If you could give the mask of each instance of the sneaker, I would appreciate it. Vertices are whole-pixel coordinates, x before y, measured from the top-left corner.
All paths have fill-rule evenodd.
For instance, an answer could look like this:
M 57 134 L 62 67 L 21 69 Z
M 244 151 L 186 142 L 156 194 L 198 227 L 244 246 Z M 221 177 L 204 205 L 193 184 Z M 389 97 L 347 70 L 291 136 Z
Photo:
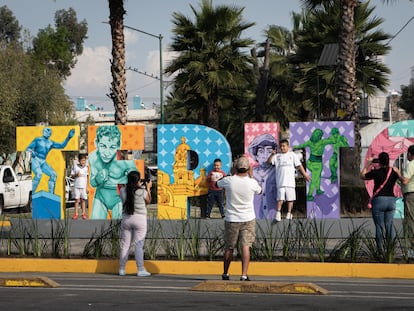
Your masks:
M 293 217 L 292 213 L 290 213 L 288 212 L 286 216 L 287 221 L 288 220 L 292 220 L 293 218 Z
M 151 273 L 150 273 L 144 269 L 145 270 L 142 270 L 138 271 L 137 276 L 142 277 L 147 277 L 151 275 Z
M 251 281 L 248 276 L 243 276 L 245 275 L 241 276 L 240 281 Z
M 87 218 L 86 214 L 82 214 L 82 219 L 86 220 Z
M 282 212 L 278 211 L 276 213 L 275 219 L 277 222 L 281 221 L 281 213 Z
M 125 276 L 126 272 L 125 274 L 125 269 L 124 268 L 120 268 L 119 271 L 119 276 Z
M 230 280 L 229 274 L 222 274 L 222 280 Z
M 78 214 L 76 214 L 72 216 L 73 221 L 74 220 L 77 220 L 78 218 Z

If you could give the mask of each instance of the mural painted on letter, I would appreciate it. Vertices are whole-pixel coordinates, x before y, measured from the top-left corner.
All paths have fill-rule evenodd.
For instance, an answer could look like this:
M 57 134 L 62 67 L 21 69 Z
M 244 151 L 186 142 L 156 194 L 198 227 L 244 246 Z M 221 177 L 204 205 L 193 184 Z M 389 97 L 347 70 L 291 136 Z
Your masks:
M 118 219 L 122 218 L 122 203 L 119 194 L 119 185 L 126 184 L 128 173 L 133 170 L 139 170 L 142 176 L 144 176 L 144 165 L 143 160 L 131 160 L 121 159 L 121 150 L 143 150 L 144 146 L 144 125 L 124 126 L 113 126 L 88 126 L 88 151 L 89 155 L 88 160 L 90 169 L 89 190 L 89 207 L 88 211 L 90 219 Z
M 354 146 L 354 124 L 350 121 L 339 121 L 337 122 L 291 122 L 289 126 L 291 147 L 295 149 L 302 148 L 306 150 L 306 167 L 311 176 L 312 180 L 307 185 L 307 218 L 340 218 L 340 193 L 339 158 L 338 154 L 341 147 L 350 147 Z
M 231 150 L 227 141 L 223 135 L 214 129 L 200 125 L 184 124 L 158 125 L 158 195 L 157 199 L 158 203 L 158 219 L 184 219 L 190 217 L 189 197 L 204 195 L 208 193 L 207 174 L 212 168 L 213 164 L 215 158 L 221 158 L 224 171 L 229 172 L 231 167 Z
M 245 133 L 245 137 L 244 141 L 245 147 L 245 154 L 249 159 L 251 166 L 252 166 L 253 176 L 262 188 L 262 194 L 255 194 L 254 201 L 255 213 L 257 219 L 272 219 L 275 217 L 277 201 L 276 182 L 275 171 L 273 166 L 267 162 L 273 150 L 276 150 L 278 146 L 278 140 L 280 128 L 278 123 L 245 123 L 244 129 Z
M 32 127 L 16 127 L 16 151 L 27 151 L 31 156 L 32 184 L 32 219 L 63 219 L 65 215 L 64 211 L 65 205 L 65 186 L 64 182 L 65 176 L 65 160 L 62 151 L 78 151 L 79 137 L 80 130 L 78 126 L 36 126 Z

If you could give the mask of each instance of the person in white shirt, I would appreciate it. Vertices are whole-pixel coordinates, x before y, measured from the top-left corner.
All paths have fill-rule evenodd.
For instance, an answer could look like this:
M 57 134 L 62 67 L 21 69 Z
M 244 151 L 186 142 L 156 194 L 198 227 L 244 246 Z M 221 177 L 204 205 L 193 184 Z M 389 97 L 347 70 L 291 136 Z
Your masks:
M 287 202 L 287 207 L 288 211 L 286 216 L 286 220 L 290 220 L 294 217 L 292 215 L 293 203 L 296 199 L 296 183 L 295 176 L 296 168 L 302 174 L 308 183 L 312 178 L 307 174 L 298 157 L 293 151 L 289 150 L 289 144 L 288 140 L 284 139 L 280 141 L 280 153 L 273 152 L 267 161 L 275 167 L 275 171 L 277 188 L 277 210 L 275 218 L 276 221 L 281 221 L 281 211 L 284 200 Z
M 222 275 L 222 280 L 230 280 L 228 272 L 233 256 L 234 249 L 237 247 L 237 242 L 240 242 L 242 250 L 242 272 L 241 281 L 249 281 L 247 272 L 250 259 L 250 249 L 255 239 L 255 225 L 254 194 L 260 194 L 262 190 L 257 181 L 251 177 L 251 170 L 248 159 L 243 156 L 236 160 L 235 167 L 236 172 L 235 175 L 225 177 L 217 181 L 217 186 L 225 190 L 226 198 L 225 228 L 224 235 L 225 244 L 224 259 L 224 271 Z
M 82 214 L 82 219 L 87 219 L 86 208 L 87 193 L 88 173 L 88 167 L 86 163 L 87 159 L 87 154 L 78 154 L 78 163 L 73 166 L 71 173 L 71 177 L 75 179 L 74 182 L 74 194 L 75 198 L 74 213 L 72 219 L 76 220 L 79 216 L 78 211 L 79 205 L 81 206 Z
M 410 145 L 407 151 L 407 158 L 409 162 L 403 172 L 404 180 L 403 184 L 404 184 L 403 190 L 404 196 L 404 222 L 403 220 L 404 237 L 408 237 L 410 249 L 408 251 L 408 255 L 410 258 L 414 258 L 414 145 Z

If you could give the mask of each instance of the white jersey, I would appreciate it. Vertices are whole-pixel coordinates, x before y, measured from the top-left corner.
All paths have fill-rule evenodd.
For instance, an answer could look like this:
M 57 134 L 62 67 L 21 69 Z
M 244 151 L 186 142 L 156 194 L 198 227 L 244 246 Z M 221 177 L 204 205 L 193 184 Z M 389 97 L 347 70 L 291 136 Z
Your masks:
M 285 153 L 278 153 L 274 155 L 272 159 L 272 163 L 275 167 L 276 177 L 276 181 L 277 187 L 295 187 L 296 185 L 295 177 L 296 171 L 296 167 L 300 166 L 301 163 L 297 155 L 293 151 L 289 151 Z
M 218 187 L 225 189 L 226 199 L 226 222 L 245 222 L 250 221 L 256 218 L 255 214 L 253 201 L 254 199 L 254 194 L 258 194 L 261 192 L 261 188 L 256 180 L 247 176 L 232 175 L 234 176 L 227 176 L 217 182 Z
M 76 188 L 85 188 L 87 187 L 88 167 L 87 165 L 83 166 L 79 165 L 81 164 L 76 164 L 72 169 L 71 175 L 75 177 L 74 186 Z

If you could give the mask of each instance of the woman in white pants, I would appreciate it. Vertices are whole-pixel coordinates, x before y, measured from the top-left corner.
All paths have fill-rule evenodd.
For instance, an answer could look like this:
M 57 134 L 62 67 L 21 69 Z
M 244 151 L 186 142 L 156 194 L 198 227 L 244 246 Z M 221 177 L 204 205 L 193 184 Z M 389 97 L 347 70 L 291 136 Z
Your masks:
M 150 203 L 151 199 L 151 193 L 152 181 L 142 182 L 139 171 L 133 171 L 128 174 L 128 177 L 127 185 L 121 189 L 121 199 L 123 203 L 123 213 L 121 225 L 121 242 L 119 275 L 124 276 L 125 274 L 125 266 L 128 260 L 131 241 L 133 241 L 135 248 L 135 258 L 138 272 L 137 275 L 143 277 L 152 275 L 144 268 L 144 252 L 143 248 L 147 230 L 147 211 L 146 204 Z

